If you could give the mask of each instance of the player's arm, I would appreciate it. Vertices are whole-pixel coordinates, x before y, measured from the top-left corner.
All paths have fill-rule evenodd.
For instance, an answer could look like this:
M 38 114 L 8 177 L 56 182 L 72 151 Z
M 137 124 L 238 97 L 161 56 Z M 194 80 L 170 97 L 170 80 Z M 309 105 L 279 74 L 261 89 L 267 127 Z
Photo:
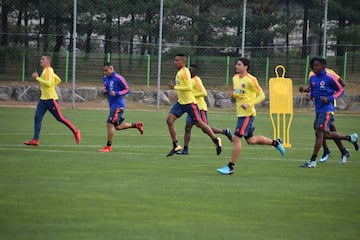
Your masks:
M 265 100 L 265 95 L 263 91 L 256 78 L 253 78 L 252 80 L 253 84 L 253 88 L 256 93 L 256 96 L 254 100 L 248 103 L 251 105 L 256 105 L 260 103 L 264 100 Z
M 193 95 L 196 97 L 203 97 L 207 96 L 207 92 L 204 86 L 203 87 L 202 81 L 198 78 L 196 78 L 194 79 L 196 91 L 193 91 Z
M 124 77 L 120 76 L 118 79 L 118 81 L 116 81 L 119 87 L 119 91 L 113 91 L 115 92 L 115 96 L 123 96 L 129 93 L 130 91 L 130 89 Z
M 39 77 L 38 75 L 35 79 L 39 82 L 48 87 L 52 86 L 52 85 L 54 81 L 54 73 L 52 69 L 51 68 L 47 68 L 42 71 L 46 71 Z

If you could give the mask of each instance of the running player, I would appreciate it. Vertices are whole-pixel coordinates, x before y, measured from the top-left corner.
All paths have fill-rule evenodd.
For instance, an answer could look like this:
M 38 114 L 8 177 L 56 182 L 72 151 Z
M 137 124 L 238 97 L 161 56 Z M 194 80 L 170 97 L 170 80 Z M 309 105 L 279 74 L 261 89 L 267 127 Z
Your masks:
M 236 74 L 232 77 L 233 85 L 233 91 L 229 92 L 229 97 L 236 99 L 237 115 L 237 123 L 233 139 L 233 146 L 231 158 L 228 164 L 221 168 L 217 169 L 217 173 L 228 175 L 234 173 L 234 166 L 242 150 L 241 138 L 244 137 L 247 143 L 252 145 L 256 144 L 261 145 L 267 145 L 275 147 L 279 151 L 281 155 L 285 156 L 285 150 L 281 143 L 280 139 L 273 140 L 261 135 L 254 135 L 254 128 L 253 124 L 256 114 L 255 105 L 260 103 L 265 99 L 265 95 L 256 78 L 248 72 L 250 68 L 250 61 L 246 58 L 239 58 L 236 64 Z
M 106 63 L 103 67 L 103 71 L 104 75 L 103 80 L 104 87 L 103 89 L 103 93 L 106 94 L 108 100 L 110 111 L 107 120 L 107 144 L 103 148 L 98 151 L 103 152 L 112 152 L 112 143 L 114 135 L 115 130 L 124 130 L 130 128 L 136 128 L 142 135 L 144 131 L 142 122 L 130 123 L 124 122 L 123 116 L 125 108 L 125 101 L 124 96 L 128 94 L 130 91 L 128 84 L 123 76 L 115 72 L 112 63 Z
M 167 157 L 171 156 L 178 152 L 182 151 L 182 147 L 179 145 L 177 140 L 175 123 L 176 119 L 181 117 L 185 112 L 196 122 L 197 122 L 196 126 L 202 129 L 212 140 L 215 145 L 217 155 L 221 154 L 222 148 L 221 139 L 216 137 L 216 136 L 208 125 L 202 121 L 199 115 L 199 109 L 196 103 L 196 100 L 192 92 L 192 86 L 191 75 L 189 69 L 185 66 L 186 62 L 186 54 L 176 54 L 174 62 L 178 70 L 176 75 L 175 82 L 168 83 L 169 89 L 175 89 L 177 92 L 178 101 L 171 108 L 166 121 L 168 126 L 169 132 L 172 142 L 173 146 L 171 150 L 167 155 Z
M 192 87 L 192 91 L 195 98 L 200 111 L 200 117 L 204 123 L 208 124 L 207 105 L 205 99 L 207 92 L 200 77 L 199 78 L 198 73 L 199 67 L 195 64 L 191 64 L 189 69 L 191 74 L 192 82 L 193 86 Z M 177 154 L 186 155 L 190 154 L 188 148 L 191 137 L 191 130 L 193 126 L 196 122 L 188 115 L 186 119 L 185 131 L 184 138 L 184 147 L 182 151 Z M 224 134 L 232 143 L 232 138 L 231 129 L 227 128 L 223 130 L 215 127 L 211 127 L 212 131 L 216 134 Z
M 58 103 L 58 96 L 55 89 L 57 85 L 61 84 L 61 80 L 58 75 L 54 73 L 54 70 L 51 66 L 52 57 L 49 55 L 43 55 L 40 60 L 40 64 L 43 70 L 40 77 L 38 72 L 33 72 L 32 77 L 39 82 L 41 94 L 40 99 L 38 102 L 37 107 L 35 112 L 34 133 L 32 140 L 23 142 L 25 145 L 38 146 L 39 144 L 39 139 L 43 117 L 48 110 L 58 121 L 62 123 L 70 129 L 74 135 L 76 144 L 80 143 L 81 137 L 80 130 L 75 127 L 70 120 L 63 116 Z

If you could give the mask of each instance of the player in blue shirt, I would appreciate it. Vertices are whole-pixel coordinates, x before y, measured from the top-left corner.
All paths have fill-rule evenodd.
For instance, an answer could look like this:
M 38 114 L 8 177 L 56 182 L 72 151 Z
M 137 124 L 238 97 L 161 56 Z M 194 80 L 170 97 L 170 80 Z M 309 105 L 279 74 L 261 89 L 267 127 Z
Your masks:
M 103 79 L 104 88 L 103 89 L 103 93 L 107 95 L 110 111 L 107 121 L 107 145 L 98 151 L 103 152 L 112 152 L 112 142 L 114 135 L 115 130 L 122 130 L 130 128 L 137 128 L 142 135 L 144 131 L 142 122 L 130 123 L 124 122 L 123 114 L 125 109 L 125 103 L 124 96 L 130 92 L 130 89 L 126 80 L 123 76 L 115 72 L 112 63 L 106 63 L 103 67 L 104 76 Z
M 313 70 L 315 74 L 310 79 L 310 89 L 309 98 L 314 102 L 316 115 L 315 121 L 316 135 L 315 143 L 312 156 L 311 156 L 310 160 L 299 166 L 301 167 L 308 168 L 315 168 L 317 155 L 322 145 L 324 138 L 329 139 L 337 139 L 350 141 L 354 146 L 356 151 L 358 151 L 358 135 L 355 133 L 351 135 L 343 135 L 336 131 L 330 131 L 330 125 L 333 120 L 334 104 L 334 100 L 341 96 L 344 92 L 344 89 L 338 81 L 335 75 L 331 74 L 325 70 L 326 64 L 325 59 L 318 58 L 314 62 Z

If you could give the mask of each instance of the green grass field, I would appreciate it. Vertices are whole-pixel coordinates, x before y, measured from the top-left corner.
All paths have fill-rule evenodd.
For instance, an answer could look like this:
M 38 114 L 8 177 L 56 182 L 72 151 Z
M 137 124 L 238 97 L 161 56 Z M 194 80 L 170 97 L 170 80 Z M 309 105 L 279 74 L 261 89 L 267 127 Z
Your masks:
M 310 157 L 314 141 L 314 135 L 312 127 L 313 115 L 295 115 L 291 131 L 291 147 L 283 158 L 275 149 L 267 146 L 249 146 L 245 144 L 234 174 L 230 176 L 219 175 L 215 170 L 228 162 L 231 151 L 231 143 L 223 136 L 223 153 L 218 157 L 211 140 L 198 129 L 194 127 L 189 156 L 165 157 L 172 146 L 165 121 L 168 112 L 144 111 L 125 111 L 125 117 L 128 122 L 139 120 L 144 121 L 145 133 L 141 136 L 135 128 L 118 132 L 114 140 L 112 153 L 100 153 L 96 151 L 107 143 L 105 122 L 108 111 L 103 110 L 62 110 L 82 132 L 82 142 L 77 146 L 70 131 L 58 122 L 48 113 L 44 118 L 39 147 L 24 146 L 22 142 L 32 138 L 34 108 L 0 108 L 1 123 L 0 128 L 0 239 L 52 239 L 97 239 L 152 239 L 156 240 L 187 239 L 237 239 L 253 240 L 359 239 L 360 233 L 360 152 L 355 152 L 351 143 L 345 143 L 351 154 L 347 164 L 339 165 L 340 155 L 333 142 L 329 142 L 332 153 L 330 160 L 314 169 L 303 169 L 298 166 Z M 342 133 L 360 132 L 360 115 L 344 115 L 336 114 L 336 124 Z M 209 113 L 210 125 L 222 128 L 235 128 L 235 113 Z M 256 133 L 272 137 L 272 131 L 269 115 L 260 114 L 255 119 Z M 177 121 L 178 138 L 182 145 L 183 138 L 184 116 Z

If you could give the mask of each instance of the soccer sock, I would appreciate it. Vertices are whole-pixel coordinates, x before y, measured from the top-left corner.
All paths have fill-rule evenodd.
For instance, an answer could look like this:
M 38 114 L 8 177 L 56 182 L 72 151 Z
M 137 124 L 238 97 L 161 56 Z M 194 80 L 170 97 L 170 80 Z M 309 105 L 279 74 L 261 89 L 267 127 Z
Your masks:
M 346 140 L 351 142 L 351 136 L 350 135 L 346 135 Z
M 216 138 L 214 138 L 213 141 L 215 144 L 218 144 L 218 139 Z
M 341 149 L 342 156 L 343 154 L 344 156 L 347 151 L 346 148 L 345 148 Z
M 136 128 L 136 123 L 132 123 L 132 128 Z
M 178 145 L 178 141 L 177 140 L 173 142 L 173 148 L 176 148 Z
M 317 155 L 312 155 L 311 159 L 309 160 L 312 161 L 316 161 Z
M 277 140 L 273 140 L 272 145 L 272 146 L 276 147 L 279 143 Z
M 107 141 L 107 146 L 111 146 L 112 145 L 112 141 Z
M 230 163 L 229 161 L 228 166 L 232 171 L 234 167 L 233 167 L 235 164 L 231 162 Z
M 188 150 L 188 146 L 184 146 L 183 150 L 186 151 Z
M 330 152 L 328 148 L 324 148 L 324 153 L 330 153 Z

